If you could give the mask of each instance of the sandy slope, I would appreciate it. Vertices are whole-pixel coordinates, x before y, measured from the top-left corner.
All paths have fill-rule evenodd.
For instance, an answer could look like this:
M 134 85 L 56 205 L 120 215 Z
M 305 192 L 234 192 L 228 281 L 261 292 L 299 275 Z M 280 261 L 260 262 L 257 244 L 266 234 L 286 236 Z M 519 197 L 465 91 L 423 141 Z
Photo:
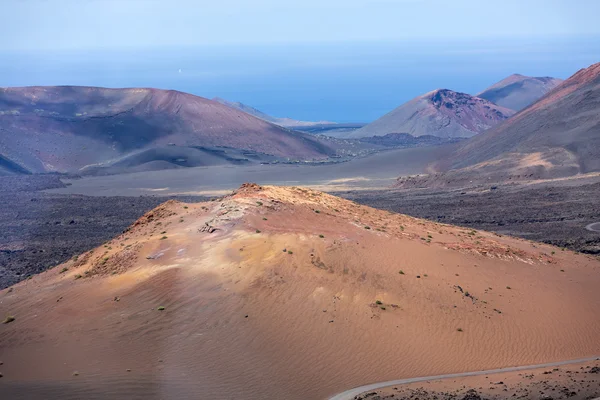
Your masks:
M 318 192 L 297 188 L 247 186 L 219 201 L 196 204 L 168 202 L 144 216 L 125 233 L 97 249 L 0 293 L 0 313 L 15 316 L 15 321 L 0 326 L 0 346 L 3 392 L 12 398 L 170 398 L 319 399 L 370 382 L 580 358 L 600 353 L 600 273 L 600 261 L 545 245 L 442 225 L 373 209 Z

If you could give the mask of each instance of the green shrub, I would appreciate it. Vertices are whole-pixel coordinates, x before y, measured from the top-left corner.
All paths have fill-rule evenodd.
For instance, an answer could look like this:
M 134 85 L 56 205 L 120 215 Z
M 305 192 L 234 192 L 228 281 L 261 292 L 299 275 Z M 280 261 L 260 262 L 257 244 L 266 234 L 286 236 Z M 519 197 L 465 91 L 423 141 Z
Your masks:
M 60 272 L 61 274 L 66 272 L 69 270 L 67 269 L 69 268 L 66 267 L 62 268 Z
M 10 316 L 7 316 L 3 322 L 3 324 L 7 324 L 16 320 L 17 319 L 13 316 L 9 315 Z

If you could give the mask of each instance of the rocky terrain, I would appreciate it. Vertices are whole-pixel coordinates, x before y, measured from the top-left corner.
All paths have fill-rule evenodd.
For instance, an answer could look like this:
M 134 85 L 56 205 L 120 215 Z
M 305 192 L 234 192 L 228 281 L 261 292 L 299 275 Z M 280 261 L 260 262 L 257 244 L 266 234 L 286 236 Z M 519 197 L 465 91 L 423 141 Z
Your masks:
M 494 104 L 484 99 L 446 89 L 438 89 L 418 97 L 404 104 L 364 127 L 349 133 L 345 137 L 358 138 L 372 136 L 381 136 L 392 133 L 407 133 L 415 136 L 430 135 L 445 138 L 469 138 L 498 124 L 513 115 L 514 111 Z
M 0 177 L 0 202 L 3 206 L 0 210 L 0 288 L 4 288 L 64 262 L 79 254 L 100 245 L 106 241 L 119 234 L 144 213 L 169 199 L 164 197 L 141 196 L 135 197 L 95 197 L 47 194 L 40 190 L 64 186 L 57 176 L 33 176 L 22 177 Z M 206 199 L 199 196 L 179 197 L 188 201 L 198 201 Z
M 450 400 L 492 400 L 515 399 L 538 400 L 587 400 L 600 398 L 600 359 L 594 361 L 551 368 L 537 369 L 481 376 L 430 381 L 387 388 L 382 390 L 372 391 L 355 397 L 355 400 L 394 400 L 427 399 Z
M 392 190 L 337 192 L 336 194 L 373 207 L 385 209 L 435 221 L 477 229 L 481 229 L 547 243 L 560 247 L 592 254 L 600 254 L 600 233 L 589 230 L 584 227 L 600 219 L 600 205 L 597 200 L 600 193 L 600 176 L 591 176 L 578 179 L 532 183 L 499 185 L 493 184 L 468 184 L 453 190 L 444 186 L 417 189 L 411 188 Z

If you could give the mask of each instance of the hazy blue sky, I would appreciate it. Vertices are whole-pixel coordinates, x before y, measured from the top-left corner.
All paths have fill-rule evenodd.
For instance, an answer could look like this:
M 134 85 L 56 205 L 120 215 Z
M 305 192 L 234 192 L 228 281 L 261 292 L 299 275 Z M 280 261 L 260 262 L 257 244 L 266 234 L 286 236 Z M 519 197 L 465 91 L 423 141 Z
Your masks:
M 453 0 L 219 0 L 210 2 L 187 0 L 0 0 L 0 86 L 51 85 L 90 85 L 116 87 L 142 86 L 181 90 L 207 97 L 218 96 L 247 103 L 274 115 L 302 119 L 369 122 L 417 95 L 440 87 L 475 93 L 512 73 L 565 78 L 580 69 L 600 60 L 600 0 L 517 0 L 489 1 Z
M 1 0 L 0 13 L 3 17 L 0 26 L 0 48 L 41 49 L 144 46 L 273 43 L 434 38 L 441 39 L 504 36 L 600 34 L 600 0 L 511 0 L 493 1 L 471 0 L 187 0 Z

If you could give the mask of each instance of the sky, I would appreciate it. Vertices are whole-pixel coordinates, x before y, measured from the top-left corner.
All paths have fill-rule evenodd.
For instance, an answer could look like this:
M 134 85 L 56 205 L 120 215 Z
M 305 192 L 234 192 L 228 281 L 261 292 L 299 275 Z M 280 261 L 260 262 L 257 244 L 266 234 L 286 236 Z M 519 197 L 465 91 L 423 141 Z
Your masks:
M 277 116 L 301 119 L 368 122 L 415 96 L 440 87 L 475 93 L 512 73 L 566 77 L 580 69 L 600 60 L 600 23 L 600 0 L 507 0 L 492 2 L 465 0 L 287 0 L 218 0 L 1 0 L 0 5 L 0 86 L 72 84 L 117 87 L 145 86 L 182 90 L 206 97 L 218 96 L 247 103 Z

